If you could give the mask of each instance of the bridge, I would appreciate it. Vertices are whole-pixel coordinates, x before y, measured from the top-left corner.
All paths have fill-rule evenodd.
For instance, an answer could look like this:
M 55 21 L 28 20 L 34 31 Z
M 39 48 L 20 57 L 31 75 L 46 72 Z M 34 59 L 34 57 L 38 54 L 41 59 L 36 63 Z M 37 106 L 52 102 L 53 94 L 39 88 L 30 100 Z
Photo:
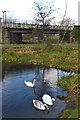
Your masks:
M 29 24 L 21 23 L 2 23 L 2 27 L 6 28 L 10 28 L 21 29 L 30 29 L 38 27 L 42 29 L 42 25 Z M 46 28 L 48 28 L 56 30 L 73 30 L 73 26 L 63 26 L 55 25 L 53 26 L 49 25 L 45 25 Z
M 69 34 L 73 29 L 75 27 L 71 26 L 60 26 L 56 25 L 54 26 L 48 25 L 44 26 L 44 29 L 43 26 L 39 25 L 38 26 L 34 24 L 30 24 L 20 23 L 4 23 L 0 22 L 0 43 L 10 43 L 8 44 L 16 43 L 22 43 L 22 34 L 33 34 L 33 33 L 36 28 L 38 31 L 38 33 L 42 33 L 42 30 L 44 34 L 58 34 L 60 30 L 60 34 L 63 34 L 66 30 L 66 34 L 69 38 L 70 36 L 70 34 Z M 37 35 L 33 35 L 35 38 L 36 36 L 39 37 Z

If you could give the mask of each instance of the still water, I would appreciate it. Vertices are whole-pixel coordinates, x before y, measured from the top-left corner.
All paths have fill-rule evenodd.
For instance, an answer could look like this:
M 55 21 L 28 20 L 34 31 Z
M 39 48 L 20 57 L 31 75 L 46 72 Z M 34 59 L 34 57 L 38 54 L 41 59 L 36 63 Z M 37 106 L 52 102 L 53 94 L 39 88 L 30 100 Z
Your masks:
M 59 80 L 62 76 L 71 74 L 70 72 L 66 72 L 52 68 L 48 68 L 41 66 L 34 66 L 30 65 L 26 66 L 18 65 L 12 66 L 14 65 L 3 66 L 3 71 L 2 78 L 3 76 L 2 83 L 2 114 L 3 118 L 58 118 L 62 111 L 65 109 L 66 105 L 65 101 L 60 99 L 59 100 L 59 96 L 67 96 L 67 92 L 62 90 L 61 88 L 56 85 L 57 80 Z M 37 99 L 42 101 L 42 95 L 46 93 L 50 95 L 50 96 L 55 98 L 56 101 L 52 107 L 51 106 L 48 112 L 48 110 L 42 111 L 39 110 L 34 107 L 32 101 L 33 99 Z M 27 81 L 33 81 L 33 79 L 36 79 L 35 86 L 34 88 L 27 87 L 24 83 L 25 79 Z

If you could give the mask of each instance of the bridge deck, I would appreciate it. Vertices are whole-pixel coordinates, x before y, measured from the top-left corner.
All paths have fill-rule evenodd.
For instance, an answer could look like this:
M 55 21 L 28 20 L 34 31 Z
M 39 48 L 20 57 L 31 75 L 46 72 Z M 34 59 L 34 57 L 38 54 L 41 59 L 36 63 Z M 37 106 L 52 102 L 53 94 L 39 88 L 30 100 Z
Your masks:
M 2 23 L 2 27 L 6 28 L 10 28 L 21 29 L 30 29 L 37 28 L 37 26 L 37 25 L 33 24 L 29 24 L 19 23 Z M 45 26 L 46 30 L 48 27 L 48 29 L 57 30 L 71 30 L 69 31 L 73 30 L 74 26 L 65 26 L 53 25 L 54 26 L 50 25 Z M 41 24 L 40 26 L 38 26 L 38 28 L 39 28 L 43 29 L 42 28 Z

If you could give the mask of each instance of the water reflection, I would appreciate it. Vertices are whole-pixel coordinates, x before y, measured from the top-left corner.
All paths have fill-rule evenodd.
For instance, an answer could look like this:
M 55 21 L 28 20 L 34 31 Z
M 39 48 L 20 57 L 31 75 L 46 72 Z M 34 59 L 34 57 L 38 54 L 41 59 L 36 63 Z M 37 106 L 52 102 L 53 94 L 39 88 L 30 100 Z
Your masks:
M 49 84 L 54 86 L 57 80 L 59 80 L 59 76 L 58 71 L 60 71 L 53 68 L 46 68 L 48 69 L 44 69 L 44 82 L 49 83 Z
M 63 72 L 63 71 L 52 68 L 45 68 L 42 66 L 23 66 L 17 65 L 11 66 L 13 65 L 9 65 L 7 66 L 3 66 L 3 73 L 2 90 L 3 103 L 2 105 L 3 111 L 2 113 L 4 118 L 14 118 L 12 117 L 19 118 L 57 118 L 64 109 L 65 109 L 66 105 L 64 100 L 60 100 L 57 96 L 67 96 L 67 92 L 62 90 L 62 89 L 55 84 L 60 77 L 64 75 L 68 75 L 70 73 Z M 36 110 L 33 105 L 32 102 L 33 99 L 38 99 L 42 101 L 42 95 L 46 93 L 50 95 L 56 99 L 56 101 L 55 103 L 48 113 L 46 111 L 45 113 L 41 111 Z M 34 88 L 30 88 L 26 86 L 25 87 L 24 80 L 29 81 L 33 81 L 33 79 L 36 79 L 35 87 Z

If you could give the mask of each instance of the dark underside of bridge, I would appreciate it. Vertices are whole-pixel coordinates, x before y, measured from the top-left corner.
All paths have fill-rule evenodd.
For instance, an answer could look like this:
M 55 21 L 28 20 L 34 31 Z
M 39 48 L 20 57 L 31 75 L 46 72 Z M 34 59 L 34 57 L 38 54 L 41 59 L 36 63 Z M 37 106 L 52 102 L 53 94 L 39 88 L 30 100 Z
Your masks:
M 23 29 L 16 30 L 14 29 L 10 29 L 9 33 L 10 35 L 9 39 L 10 37 L 10 43 L 15 43 L 20 44 L 24 42 L 22 42 L 23 38 L 22 35 L 25 34 L 32 34 L 32 31 L 33 30 L 29 29 L 24 30 L 26 29 L 21 30 Z
M 65 32 L 65 31 L 66 30 L 59 30 L 61 31 L 58 30 L 44 29 L 45 30 L 39 29 L 34 30 L 36 29 L 22 29 L 8 28 L 7 29 L 3 28 L 3 37 L 2 35 L 3 39 L 3 43 L 16 44 L 21 44 L 24 42 L 22 41 L 23 39 L 22 35 L 25 34 L 31 34 L 33 38 L 36 37 L 39 39 L 41 39 L 41 36 L 43 36 L 43 34 L 48 34 L 46 35 L 50 34 L 48 35 L 52 34 L 50 35 L 54 34 L 52 35 L 56 34 L 59 34 L 60 39 L 62 39 L 62 38 L 64 34 L 65 33 L 64 40 L 67 40 L 68 41 L 70 37 L 70 33 L 69 35 L 70 31 L 69 30 Z

